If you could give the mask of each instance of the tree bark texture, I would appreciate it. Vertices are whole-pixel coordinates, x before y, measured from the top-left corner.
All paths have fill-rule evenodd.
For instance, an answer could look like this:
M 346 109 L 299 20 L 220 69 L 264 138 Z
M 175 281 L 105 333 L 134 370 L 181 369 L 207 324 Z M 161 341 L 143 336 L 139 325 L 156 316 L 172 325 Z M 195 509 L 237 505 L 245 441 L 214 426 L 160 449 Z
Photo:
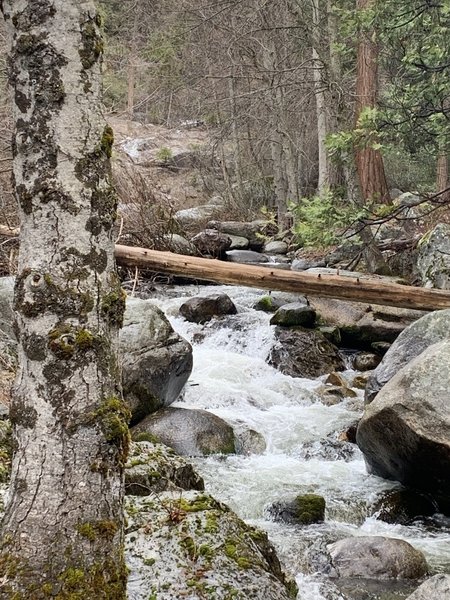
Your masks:
M 376 107 L 378 86 L 378 51 L 373 32 L 362 32 L 358 47 L 357 64 L 356 99 L 356 109 L 355 120 L 357 125 L 364 109 Z M 363 201 L 372 200 L 390 203 L 388 189 L 382 156 L 379 150 L 374 149 L 371 145 L 374 140 L 370 140 L 369 143 L 355 149 L 356 164 Z M 356 0 L 356 7 L 359 12 L 371 8 L 377 0 Z
M 11 83 L 14 99 L 15 132 L 13 141 L 15 190 L 21 213 L 20 251 L 15 293 L 16 328 L 19 340 L 19 369 L 10 410 L 15 448 L 10 491 L 0 534 L 0 582 L 4 583 L 1 597 L 17 600 L 49 598 L 120 599 L 126 598 L 126 571 L 123 552 L 123 470 L 128 444 L 128 412 L 121 399 L 117 357 L 117 335 L 124 309 L 124 296 L 114 270 L 112 228 L 116 211 L 116 197 L 110 182 L 110 160 L 113 133 L 104 123 L 100 110 L 102 41 L 99 16 L 91 0 L 5 0 L 0 5 L 11 34 Z
M 317 125 L 318 157 L 318 178 L 317 191 L 320 196 L 330 184 L 328 177 L 329 173 L 329 161 L 328 152 L 326 146 L 326 139 L 328 132 L 326 97 L 326 89 L 324 83 L 322 74 L 325 67 L 319 55 L 319 47 L 320 33 L 319 35 L 321 21 L 320 16 L 320 4 L 319 0 L 313 0 L 312 4 L 313 24 L 313 36 L 314 44 L 312 49 L 313 67 L 313 75 L 316 105 Z

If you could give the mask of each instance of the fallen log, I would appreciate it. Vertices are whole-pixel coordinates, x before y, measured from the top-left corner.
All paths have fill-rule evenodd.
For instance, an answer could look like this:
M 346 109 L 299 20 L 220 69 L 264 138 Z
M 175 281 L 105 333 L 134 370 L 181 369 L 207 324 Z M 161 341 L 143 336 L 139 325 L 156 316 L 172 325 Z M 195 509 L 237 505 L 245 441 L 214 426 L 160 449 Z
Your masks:
M 280 270 L 264 267 L 224 262 L 217 260 L 187 256 L 141 248 L 116 245 L 115 254 L 117 263 L 128 266 L 135 266 L 152 270 L 156 272 L 172 274 L 201 280 L 273 290 L 292 292 L 304 295 L 320 296 L 383 305 L 422 310 L 435 310 L 450 308 L 450 292 L 441 290 L 420 288 L 388 282 L 368 276 L 367 278 Z

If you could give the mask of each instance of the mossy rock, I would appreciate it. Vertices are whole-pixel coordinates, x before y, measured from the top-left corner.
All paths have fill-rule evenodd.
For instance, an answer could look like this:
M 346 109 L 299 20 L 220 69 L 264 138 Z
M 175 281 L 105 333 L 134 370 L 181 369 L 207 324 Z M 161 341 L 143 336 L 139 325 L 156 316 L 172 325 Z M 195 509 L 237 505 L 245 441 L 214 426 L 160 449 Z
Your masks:
M 299 302 L 295 302 L 280 307 L 273 316 L 270 321 L 270 325 L 277 325 L 283 327 L 294 327 L 298 326 L 307 327 L 313 327 L 315 321 L 316 315 L 315 311 L 307 305 Z
M 146 441 L 132 443 L 128 459 L 125 468 L 125 490 L 128 495 L 144 496 L 169 490 L 204 490 L 204 480 L 195 470 L 193 466 L 181 457 L 176 455 L 174 451 L 163 444 Z
M 300 525 L 310 525 L 314 523 L 320 523 L 324 521 L 326 504 L 325 500 L 322 496 L 314 494 L 297 495 L 294 499 L 277 501 L 266 507 L 265 511 L 267 515 L 275 521 Z
M 326 504 L 325 500 L 322 496 L 314 494 L 306 494 L 304 495 L 300 495 L 295 498 L 297 509 L 296 514 L 299 522 L 304 525 L 308 525 L 314 523 L 319 523 L 324 521 Z
M 176 598 L 209 598 L 217 600 L 286 600 L 296 598 L 297 588 L 295 584 L 286 580 L 275 552 L 265 533 L 246 524 L 226 506 L 208 495 L 187 491 L 184 495 L 163 493 L 155 499 L 128 497 L 126 503 L 128 518 L 128 532 L 126 542 L 126 553 L 135 600 L 147 600 L 154 597 L 158 600 L 172 600 Z

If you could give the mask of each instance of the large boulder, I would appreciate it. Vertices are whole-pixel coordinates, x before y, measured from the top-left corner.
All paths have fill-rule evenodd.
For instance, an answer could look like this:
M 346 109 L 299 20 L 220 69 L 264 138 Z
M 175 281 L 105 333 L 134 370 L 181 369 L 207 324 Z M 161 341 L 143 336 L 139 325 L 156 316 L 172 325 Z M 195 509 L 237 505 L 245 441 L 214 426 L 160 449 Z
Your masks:
M 225 294 L 216 294 L 203 297 L 194 297 L 189 299 L 180 306 L 179 312 L 187 321 L 197 323 L 204 323 L 211 320 L 214 317 L 219 316 L 232 315 L 237 313 L 236 307 L 230 298 Z
M 450 597 L 450 575 L 448 574 L 440 573 L 428 579 L 418 587 L 416 591 L 405 600 L 448 600 Z
M 128 516 L 128 534 L 126 538 L 126 559 L 130 572 L 128 580 L 129 597 L 135 600 L 147 600 L 152 597 L 161 600 L 213 598 L 217 600 L 248 600 L 286 600 L 295 598 L 297 593 L 296 585 L 286 581 L 274 549 L 265 533 L 246 524 L 224 505 L 216 501 L 210 496 L 193 492 L 184 492 L 182 497 L 164 493 L 153 499 L 127 496 L 126 509 Z
M 131 443 L 129 455 L 125 468 L 125 494 L 140 496 L 146 496 L 164 491 L 197 490 L 204 491 L 204 482 L 202 477 L 194 470 L 193 466 L 167 446 L 153 441 L 140 441 Z
M 427 314 L 407 327 L 398 337 L 387 352 L 378 366 L 370 376 L 366 387 L 365 398 L 367 403 L 372 401 L 380 390 L 399 370 L 424 351 L 428 346 L 443 340 L 450 339 L 450 309 Z
M 423 286 L 444 289 L 450 289 L 450 225 L 445 223 L 440 223 L 427 235 L 419 243 L 419 249 L 416 270 Z
M 378 536 L 345 538 L 328 546 L 328 550 L 331 557 L 332 565 L 338 577 L 348 578 L 387 579 L 419 579 L 427 573 L 428 567 L 423 553 L 416 549 L 407 542 L 403 540 Z
M 371 304 L 356 303 L 326 298 L 309 297 L 311 307 L 316 311 L 318 320 L 327 325 L 334 325 L 339 327 L 341 335 L 342 343 L 345 347 L 368 349 L 376 342 L 393 342 L 407 326 L 424 315 L 423 311 L 410 310 Z
M 294 377 L 314 378 L 331 372 L 345 369 L 345 363 L 336 346 L 327 340 L 324 335 L 317 331 L 304 329 L 300 327 L 291 328 L 275 327 L 275 343 L 268 356 L 267 362 L 285 374 Z
M 174 449 L 178 454 L 186 456 L 201 456 L 215 454 L 229 454 L 235 452 L 235 440 L 233 428 L 218 416 L 203 410 L 199 410 L 169 407 L 147 417 L 132 429 L 133 436 L 143 432 L 153 435 L 162 443 Z
M 150 302 L 138 299 L 128 298 L 126 308 L 123 327 L 120 332 L 120 352 L 122 368 L 122 380 L 124 396 L 132 412 L 132 425 L 151 413 L 174 402 L 179 395 L 192 371 L 192 349 L 189 343 L 176 333 L 161 310 Z
M 450 379 L 450 371 L 447 367 L 450 362 L 450 341 L 434 344 L 400 370 L 382 389 L 371 403 L 366 406 L 364 414 L 357 431 L 357 442 L 364 455 L 370 471 L 379 476 L 400 481 L 405 485 L 431 494 L 440 505 L 443 512 L 450 510 L 450 423 L 449 399 Z

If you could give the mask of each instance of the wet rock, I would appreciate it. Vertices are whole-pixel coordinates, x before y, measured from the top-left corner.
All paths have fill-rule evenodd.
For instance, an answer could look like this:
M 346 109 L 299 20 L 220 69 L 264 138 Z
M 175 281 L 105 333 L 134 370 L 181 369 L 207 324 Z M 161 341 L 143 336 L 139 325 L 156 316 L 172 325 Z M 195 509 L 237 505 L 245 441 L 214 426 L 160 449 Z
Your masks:
M 418 587 L 416 591 L 405 600 L 448 600 L 450 597 L 450 575 L 448 574 L 440 573 L 428 579 Z
M 212 229 L 206 229 L 192 238 L 192 243 L 201 255 L 206 256 L 210 256 L 216 258 L 224 258 L 226 250 L 230 249 L 231 243 L 230 238 L 226 235 Z
M 143 300 L 128 298 L 124 319 L 124 325 L 120 332 L 119 345 L 122 369 L 122 382 L 124 396 L 132 412 L 132 425 L 162 407 L 170 405 L 179 395 L 192 371 L 192 349 L 189 343 L 176 333 L 163 313 L 153 303 Z
M 383 386 L 403 367 L 433 344 L 450 338 L 450 309 L 446 309 L 427 314 L 407 327 L 389 349 L 383 358 L 380 364 L 374 371 L 369 378 L 366 389 L 365 399 L 367 403 L 371 402 Z
M 314 310 L 309 307 L 309 306 L 299 302 L 287 304 L 280 307 L 273 316 L 270 321 L 270 325 L 278 325 L 284 327 L 291 327 L 296 326 L 311 327 L 314 325 L 316 314 Z
M 153 595 L 160 600 L 211 598 L 226 600 L 232 597 L 259 600 L 288 600 L 296 597 L 297 589 L 295 584 L 286 580 L 275 552 L 265 533 L 246 524 L 224 505 L 214 500 L 211 496 L 194 492 L 185 492 L 182 497 L 165 493 L 154 499 L 131 497 L 126 498 L 126 509 L 128 516 L 128 533 L 126 537 L 126 561 L 129 568 L 129 591 L 133 590 L 133 600 L 146 600 Z
M 252 250 L 230 250 L 226 252 L 227 261 L 242 264 L 250 264 L 267 263 L 270 259 L 265 255 L 260 253 Z
M 332 344 L 319 332 L 312 330 L 307 330 L 299 327 L 295 328 L 289 328 L 275 327 L 275 344 L 269 354 L 267 362 L 285 374 L 296 377 L 314 378 L 338 370 L 345 370 L 345 364 L 337 348 Z
M 265 244 L 263 248 L 263 252 L 270 255 L 286 254 L 288 250 L 288 246 L 285 242 L 281 241 L 270 241 Z
M 353 398 L 357 397 L 357 393 L 349 387 L 345 386 L 324 386 L 320 388 L 316 392 L 320 398 L 322 403 L 328 406 L 332 406 L 341 402 L 347 398 Z
M 428 567 L 424 555 L 408 543 L 399 539 L 376 536 L 356 537 L 346 538 L 328 546 L 328 550 L 331 557 L 332 565 L 339 577 L 350 578 L 354 577 L 388 579 L 418 579 L 427 573 Z
M 180 307 L 180 313 L 188 322 L 203 323 L 209 321 L 214 317 L 228 315 L 232 315 L 237 313 L 236 307 L 230 298 L 225 294 L 217 294 L 204 297 L 197 297 L 191 298 L 185 302 Z
M 448 400 L 448 391 L 450 387 L 450 370 L 443 366 L 450 364 L 450 342 L 440 342 L 430 347 L 400 370 L 381 390 L 370 404 L 366 405 L 363 417 L 359 424 L 357 435 L 357 442 L 364 455 L 370 471 L 382 477 L 398 480 L 406 486 L 414 488 L 430 494 L 442 505 L 442 512 L 449 514 L 450 482 L 448 475 L 450 468 L 450 415 Z
M 234 427 L 236 453 L 239 454 L 248 456 L 254 454 L 259 455 L 264 454 L 267 446 L 264 436 L 260 433 L 252 429 L 238 425 Z
M 297 495 L 293 500 L 282 500 L 274 502 L 265 509 L 266 514 L 275 521 L 278 521 L 293 524 L 306 525 L 310 525 L 314 523 L 320 523 L 324 521 L 326 504 L 325 500 L 322 496 L 314 494 Z
M 381 361 L 381 357 L 373 353 L 365 352 L 360 352 L 355 354 L 352 361 L 353 367 L 355 370 L 362 371 L 366 371 L 375 369 Z
M 215 415 L 203 410 L 199 410 L 169 407 L 147 417 L 132 429 L 133 437 L 142 432 L 146 432 L 154 436 L 162 443 L 170 447 L 182 456 L 202 456 L 214 454 L 228 454 L 235 453 L 235 439 L 232 427 L 222 419 Z
M 366 387 L 369 377 L 368 373 L 364 375 L 358 375 L 354 377 L 351 383 L 351 387 L 364 390 Z
M 419 250 L 416 269 L 421 282 L 424 287 L 431 287 L 443 289 L 450 289 L 450 225 L 443 223 L 439 223 L 434 229 L 419 242 Z
M 328 384 L 334 386 L 345 387 L 348 385 L 346 380 L 341 373 L 336 372 L 332 372 L 327 376 L 325 380 L 325 384 Z
M 341 433 L 340 438 L 343 441 L 347 441 L 352 444 L 356 445 L 356 440 L 357 428 L 359 423 L 359 419 L 358 421 L 350 425 L 347 429 L 347 430 Z
M 204 491 L 204 480 L 195 471 L 192 465 L 165 445 L 148 441 L 132 442 L 128 459 L 125 468 L 125 493 L 131 495 L 144 496 L 165 491 L 195 490 Z
M 387 492 L 375 502 L 373 509 L 377 518 L 388 523 L 395 524 L 408 525 L 417 518 L 431 516 L 437 511 L 437 507 L 434 501 L 430 497 L 408 489 L 401 489 Z
M 329 434 L 325 439 L 307 442 L 296 452 L 296 455 L 306 460 L 315 459 L 329 461 L 342 460 L 346 462 L 354 460 L 355 456 L 359 453 L 358 449 L 347 436 L 347 432 L 337 432 Z

